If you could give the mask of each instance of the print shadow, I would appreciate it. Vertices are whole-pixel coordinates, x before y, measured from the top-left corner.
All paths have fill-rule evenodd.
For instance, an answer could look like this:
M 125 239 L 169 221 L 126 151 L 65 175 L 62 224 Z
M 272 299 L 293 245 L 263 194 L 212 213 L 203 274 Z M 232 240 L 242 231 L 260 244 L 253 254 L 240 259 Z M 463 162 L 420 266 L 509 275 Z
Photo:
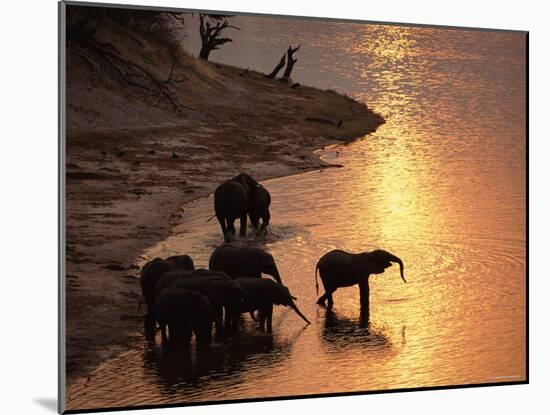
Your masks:
M 56 398 L 36 398 L 35 397 L 34 402 L 43 407 L 51 412 L 56 413 L 57 413 L 58 409 L 58 403 Z

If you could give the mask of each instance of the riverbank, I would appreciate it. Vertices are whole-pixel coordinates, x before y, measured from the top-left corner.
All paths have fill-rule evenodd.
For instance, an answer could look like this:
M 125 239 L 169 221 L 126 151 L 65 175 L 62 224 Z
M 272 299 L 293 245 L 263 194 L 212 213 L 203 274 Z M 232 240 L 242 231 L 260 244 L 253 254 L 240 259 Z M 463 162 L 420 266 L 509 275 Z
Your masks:
M 172 77 L 183 81 L 171 84 L 171 92 L 180 97 L 181 104 L 177 112 L 168 98 L 153 102 L 139 90 L 121 81 L 104 65 L 97 71 L 90 62 L 100 63 L 100 54 L 94 55 L 94 48 L 68 48 L 67 96 L 66 225 L 67 355 L 67 382 L 86 375 L 103 361 L 142 340 L 141 331 L 143 310 L 137 311 L 140 293 L 136 260 L 143 250 L 168 236 L 186 213 L 181 207 L 192 200 L 209 195 L 220 182 L 244 170 L 261 180 L 322 168 L 328 165 L 313 154 L 314 150 L 336 142 L 343 142 L 372 133 L 384 120 L 363 104 L 335 92 L 300 86 L 294 89 L 277 80 L 269 80 L 254 71 L 199 61 L 183 53 L 172 71 L 170 56 L 144 58 L 151 73 L 170 72 Z M 105 29 L 96 36 L 107 36 L 122 56 L 132 56 L 132 46 L 116 38 L 118 33 Z

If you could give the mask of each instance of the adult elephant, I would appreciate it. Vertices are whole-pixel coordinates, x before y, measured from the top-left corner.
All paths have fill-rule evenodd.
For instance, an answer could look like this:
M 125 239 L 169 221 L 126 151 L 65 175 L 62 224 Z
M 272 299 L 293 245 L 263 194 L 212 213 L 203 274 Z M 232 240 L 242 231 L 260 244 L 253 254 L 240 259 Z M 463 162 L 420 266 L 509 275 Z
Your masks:
M 214 205 L 215 215 L 221 227 L 225 242 L 231 242 L 235 235 L 236 231 L 234 224 L 235 219 L 240 219 L 240 229 L 239 233 L 240 237 L 246 237 L 248 207 L 251 189 L 256 183 L 249 175 L 242 173 L 232 179 L 225 182 L 218 186 L 214 193 Z
M 368 311 L 369 307 L 369 276 L 372 274 L 381 274 L 394 262 L 399 264 L 401 277 L 405 283 L 406 281 L 403 273 L 404 265 L 401 259 L 394 255 L 384 250 L 379 250 L 354 254 L 346 252 L 342 250 L 334 250 L 327 253 L 321 257 L 316 266 L 315 279 L 316 277 L 316 289 L 318 295 L 318 288 L 317 271 L 319 272 L 325 291 L 325 293 L 318 299 L 317 304 L 324 305 L 328 298 L 328 310 L 332 309 L 333 305 L 333 294 L 338 288 L 352 286 L 358 284 L 360 289 L 360 302 L 361 308 Z
M 170 271 L 179 270 L 194 270 L 194 265 L 193 260 L 187 255 L 176 255 L 164 259 L 156 258 L 144 265 L 140 274 L 140 283 L 142 291 L 142 298 L 147 305 L 147 312 L 144 323 L 145 334 L 148 339 L 154 338 L 156 320 L 154 314 L 154 290 L 157 283 L 164 274 Z
M 224 272 L 234 279 L 238 277 L 248 277 L 261 278 L 262 273 L 272 276 L 279 284 L 282 284 L 281 278 L 274 259 L 272 255 L 259 248 L 251 247 L 241 247 L 225 244 L 216 248 L 211 255 L 209 262 L 209 269 L 212 271 L 220 271 Z
M 298 308 L 294 302 L 296 298 L 292 296 L 288 288 L 269 279 L 245 277 L 239 277 L 234 281 L 238 282 L 248 295 L 248 300 L 241 305 L 241 311 L 245 312 L 247 311 L 252 313 L 257 309 L 259 312 L 259 330 L 265 331 L 267 322 L 267 331 L 272 333 L 272 325 L 273 305 L 281 305 L 291 307 L 308 325 L 310 322 Z
M 205 296 L 208 300 L 213 313 L 214 320 L 217 330 L 223 330 L 223 309 L 225 308 L 227 326 L 234 315 L 239 313 L 243 302 L 248 300 L 247 294 L 237 282 L 233 280 L 226 274 L 222 272 L 214 272 L 202 269 L 190 271 L 171 271 L 163 275 L 156 285 L 154 290 L 155 296 L 168 287 L 175 287 L 183 289 L 195 291 Z
M 166 287 L 157 295 L 154 301 L 155 318 L 159 325 L 161 330 L 163 345 L 175 348 L 183 346 L 188 346 L 191 339 L 192 333 L 195 333 L 197 344 L 206 343 L 210 344 L 213 317 L 210 304 L 207 298 L 197 292 L 176 287 Z M 169 336 L 167 335 L 167 327 Z

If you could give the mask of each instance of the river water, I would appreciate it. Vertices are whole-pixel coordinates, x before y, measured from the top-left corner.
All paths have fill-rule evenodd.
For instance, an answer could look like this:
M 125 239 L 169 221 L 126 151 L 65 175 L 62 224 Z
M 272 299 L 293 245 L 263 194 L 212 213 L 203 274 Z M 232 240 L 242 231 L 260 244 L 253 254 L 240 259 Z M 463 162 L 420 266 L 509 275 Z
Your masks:
M 377 132 L 351 144 L 326 148 L 321 156 L 344 166 L 264 182 L 272 195 L 272 233 L 264 239 L 242 242 L 262 246 L 274 255 L 284 282 L 298 299 L 297 304 L 313 323 L 307 327 L 292 311 L 276 307 L 273 335 L 258 334 L 247 316 L 242 333 L 228 341 L 217 341 L 210 349 L 172 356 L 144 343 L 106 363 L 69 387 L 69 408 L 108 407 L 162 403 L 174 403 L 513 381 L 525 380 L 526 328 L 526 187 L 525 38 L 521 33 L 469 31 L 243 17 L 236 17 L 234 41 L 211 56 L 221 62 L 270 72 L 289 43 L 302 43 L 293 80 L 322 88 L 333 88 L 361 100 L 388 120 Z M 397 266 L 371 278 L 371 305 L 369 322 L 360 319 L 357 286 L 336 291 L 333 314 L 316 305 L 314 267 L 320 255 L 335 247 L 355 252 L 383 248 L 404 259 L 406 284 L 401 281 Z M 184 221 L 176 230 L 175 235 L 146 251 L 141 259 L 178 253 L 190 253 L 198 266 L 206 267 L 211 250 L 222 241 L 217 222 L 204 223 L 212 213 L 211 197 L 186 206 Z

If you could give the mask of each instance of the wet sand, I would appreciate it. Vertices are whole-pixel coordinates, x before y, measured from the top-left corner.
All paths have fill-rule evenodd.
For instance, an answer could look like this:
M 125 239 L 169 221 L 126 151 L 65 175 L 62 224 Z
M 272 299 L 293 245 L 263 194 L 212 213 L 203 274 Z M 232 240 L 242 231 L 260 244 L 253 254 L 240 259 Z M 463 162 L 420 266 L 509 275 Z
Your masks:
M 66 274 L 67 304 L 67 383 L 86 375 L 103 361 L 125 350 L 142 339 L 141 331 L 144 309 L 137 311 L 140 293 L 136 260 L 143 250 L 168 236 L 185 215 L 184 204 L 211 193 L 220 182 L 244 170 L 260 180 L 331 166 L 312 154 L 314 150 L 335 142 L 348 141 L 372 132 L 385 121 L 364 105 L 338 93 L 302 86 L 292 90 L 288 84 L 263 78 L 262 74 L 222 65 L 204 63 L 190 57 L 178 75 L 188 75 L 191 84 L 181 90 L 186 96 L 186 105 L 176 117 L 167 102 L 153 106 L 135 96 L 134 92 L 86 69 L 84 61 L 69 50 L 69 57 L 74 63 L 68 74 L 67 147 L 66 175 L 67 179 Z M 214 80 L 205 84 L 193 84 L 193 77 Z

